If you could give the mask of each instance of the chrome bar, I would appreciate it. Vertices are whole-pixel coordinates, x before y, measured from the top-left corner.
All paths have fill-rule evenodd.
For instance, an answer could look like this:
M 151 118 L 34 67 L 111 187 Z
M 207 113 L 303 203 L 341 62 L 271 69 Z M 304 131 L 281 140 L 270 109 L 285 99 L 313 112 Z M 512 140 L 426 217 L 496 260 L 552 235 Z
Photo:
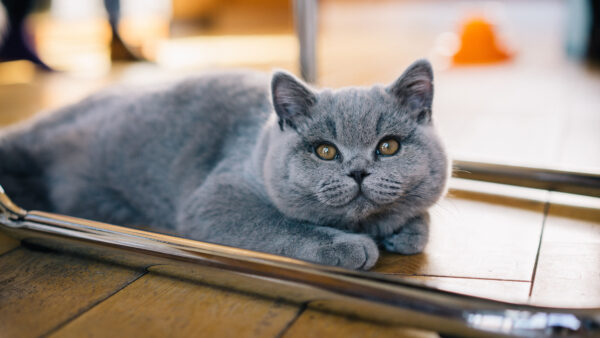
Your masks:
M 191 240 L 44 212 L 30 211 L 24 213 L 0 190 L 0 231 L 28 243 L 136 267 L 143 267 L 153 272 L 171 275 L 273 298 L 280 298 L 297 303 L 308 303 L 311 308 L 355 316 L 384 323 L 421 328 L 455 336 L 531 336 L 595 336 L 600 334 L 600 309 L 572 309 L 540 307 L 502 302 L 448 292 L 376 273 L 355 271 L 318 265 L 279 256 Z
M 317 28 L 318 0 L 293 0 L 293 10 L 296 32 L 299 42 L 299 58 L 301 75 L 304 80 L 310 83 L 316 82 L 317 78 L 317 61 L 316 56 Z
M 600 197 L 600 173 L 563 171 L 554 169 L 528 167 L 460 160 L 453 160 L 453 177 L 506 184 L 561 192 Z
M 0 214 L 5 215 L 9 219 L 20 219 L 24 218 L 27 214 L 25 210 L 19 207 L 15 204 L 12 201 L 7 195 L 4 190 L 0 184 Z

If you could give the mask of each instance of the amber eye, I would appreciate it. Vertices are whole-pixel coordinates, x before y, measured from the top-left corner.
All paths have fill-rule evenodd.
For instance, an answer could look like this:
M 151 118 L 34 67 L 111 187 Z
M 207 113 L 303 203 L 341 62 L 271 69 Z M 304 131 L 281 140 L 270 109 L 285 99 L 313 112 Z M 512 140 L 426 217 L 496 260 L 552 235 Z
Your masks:
M 397 153 L 399 149 L 399 142 L 392 138 L 388 138 L 383 140 L 378 144 L 377 149 L 377 154 L 380 155 L 387 156 L 391 156 Z
M 336 158 L 338 152 L 334 145 L 327 144 L 320 144 L 320 145 L 316 147 L 315 152 L 318 157 L 324 160 L 332 160 Z

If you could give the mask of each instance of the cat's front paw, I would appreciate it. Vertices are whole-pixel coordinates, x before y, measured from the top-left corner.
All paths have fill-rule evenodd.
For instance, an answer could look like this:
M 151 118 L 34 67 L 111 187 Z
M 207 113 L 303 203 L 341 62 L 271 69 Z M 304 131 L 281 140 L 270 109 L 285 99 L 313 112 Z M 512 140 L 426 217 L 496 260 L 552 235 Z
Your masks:
M 397 232 L 384 238 L 381 243 L 387 251 L 409 255 L 421 253 L 424 249 L 428 240 L 429 226 L 429 219 L 428 215 L 424 215 L 412 219 Z
M 318 263 L 329 265 L 333 265 L 353 269 L 369 269 L 374 266 L 379 256 L 379 251 L 377 246 L 373 239 L 365 235 L 344 233 L 334 236 L 333 243 L 319 247 L 316 252 Z

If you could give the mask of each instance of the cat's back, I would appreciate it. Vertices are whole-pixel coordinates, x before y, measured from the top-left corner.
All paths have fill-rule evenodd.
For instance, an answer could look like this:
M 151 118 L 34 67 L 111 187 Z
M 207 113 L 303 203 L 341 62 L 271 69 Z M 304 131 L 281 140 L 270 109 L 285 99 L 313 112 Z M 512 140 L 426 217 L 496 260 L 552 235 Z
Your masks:
M 16 168 L 0 168 L 1 181 L 14 181 L 16 190 L 25 183 L 20 178 L 18 182 L 10 172 L 16 172 L 23 177 L 22 167 L 38 168 L 30 174 L 37 179 L 34 187 L 28 187 L 24 194 L 35 190 L 51 198 L 52 210 L 97 219 L 101 218 L 72 210 L 90 195 L 101 196 L 107 191 L 131 204 L 132 209 L 141 210 L 147 205 L 172 204 L 174 197 L 181 194 L 181 187 L 199 184 L 218 162 L 227 156 L 229 149 L 243 152 L 254 143 L 261 127 L 272 111 L 269 96 L 269 78 L 267 74 L 250 71 L 207 72 L 171 82 L 134 88 L 123 86 L 106 89 L 77 103 L 58 110 L 0 137 L 0 152 L 8 158 L 26 158 L 25 164 Z
M 90 142 L 88 150 L 93 156 L 86 155 L 94 163 L 90 166 L 92 170 L 103 170 L 97 176 L 112 186 L 125 187 L 123 195 L 144 196 L 148 194 L 146 190 L 159 191 L 163 200 L 171 200 L 182 195 L 182 190 L 201 184 L 205 177 L 223 160 L 231 157 L 232 151 L 247 155 L 253 146 L 264 123 L 272 111 L 269 95 L 269 78 L 266 74 L 250 71 L 209 72 L 155 87 L 137 89 L 128 95 L 117 95 L 114 99 L 120 101 L 108 116 L 93 124 L 95 139 Z
M 139 86 L 118 85 L 105 89 L 78 102 L 48 113 L 15 127 L 0 131 L 0 140 L 4 143 L 18 143 L 22 146 L 37 150 L 33 155 L 57 157 L 51 149 L 60 149 L 68 144 L 83 146 L 88 150 L 100 138 L 109 138 L 114 139 L 120 134 L 127 134 L 137 138 L 146 133 L 150 137 L 155 137 L 172 132 L 182 136 L 200 135 L 211 139 L 213 133 L 220 134 L 239 125 L 262 124 L 271 112 L 268 84 L 270 79 L 266 73 L 247 70 L 232 71 L 208 72 L 169 82 Z M 201 134 L 199 127 L 206 130 Z
M 172 113 L 197 121 L 214 121 L 234 123 L 256 118 L 265 119 L 270 111 L 269 87 L 269 77 L 265 73 L 246 70 L 239 71 L 211 72 L 193 76 L 171 84 L 170 89 L 163 92 L 163 97 L 173 108 L 181 109 Z M 149 99 L 153 98 L 156 93 L 149 93 Z
M 189 131 L 199 135 L 197 127 L 210 126 L 214 129 L 207 129 L 205 134 L 210 134 L 212 130 L 220 134 L 224 131 L 241 124 L 246 125 L 253 122 L 262 123 L 268 116 L 271 110 L 269 94 L 269 77 L 264 73 L 247 70 L 209 72 L 162 84 L 135 88 L 131 90 L 117 88 L 107 91 L 104 95 L 108 101 L 113 101 L 118 107 L 113 108 L 110 112 L 105 112 L 111 122 L 125 123 L 144 132 L 149 130 L 143 130 L 144 123 L 159 122 L 165 127 L 175 128 L 179 132 Z
M 191 77 L 157 88 L 139 92 L 133 101 L 129 99 L 124 110 L 106 121 L 105 127 L 96 134 L 102 139 L 91 143 L 94 152 L 101 163 L 92 166 L 103 171 L 94 176 L 102 177 L 103 182 L 121 190 L 121 195 L 139 205 L 138 210 L 144 205 L 170 204 L 170 209 L 175 210 L 178 201 L 202 183 L 216 167 L 227 162 L 238 164 L 244 162 L 251 153 L 265 122 L 273 112 L 270 101 L 269 78 L 267 74 L 249 71 L 209 72 Z

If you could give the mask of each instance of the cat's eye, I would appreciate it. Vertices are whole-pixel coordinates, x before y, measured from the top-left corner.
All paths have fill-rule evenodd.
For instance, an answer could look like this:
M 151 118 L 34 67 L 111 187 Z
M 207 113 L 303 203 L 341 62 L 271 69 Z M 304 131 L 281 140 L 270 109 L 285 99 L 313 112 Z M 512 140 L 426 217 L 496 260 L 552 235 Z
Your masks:
M 399 142 L 393 138 L 387 138 L 383 140 L 378 144 L 376 151 L 378 155 L 387 156 L 391 156 L 397 153 L 400 147 Z
M 315 148 L 315 152 L 318 157 L 324 160 L 332 160 L 338 157 L 338 152 L 334 145 L 328 144 L 321 144 Z

